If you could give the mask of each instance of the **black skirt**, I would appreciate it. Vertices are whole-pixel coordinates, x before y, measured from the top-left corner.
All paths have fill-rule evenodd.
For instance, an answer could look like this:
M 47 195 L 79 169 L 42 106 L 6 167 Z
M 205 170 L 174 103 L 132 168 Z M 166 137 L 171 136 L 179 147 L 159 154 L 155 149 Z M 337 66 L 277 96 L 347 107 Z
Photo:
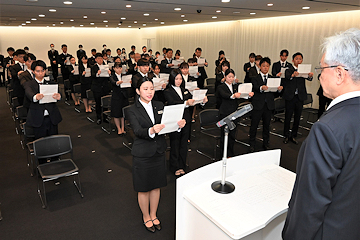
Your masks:
M 165 153 L 161 154 L 157 153 L 151 157 L 133 157 L 133 180 L 134 190 L 137 192 L 147 192 L 159 188 L 167 186 L 166 170 L 165 157 Z
M 123 117 L 123 114 L 122 109 L 130 104 L 127 98 L 122 95 L 124 94 L 120 94 L 120 99 L 116 99 L 112 98 L 111 101 L 111 117 L 119 118 Z

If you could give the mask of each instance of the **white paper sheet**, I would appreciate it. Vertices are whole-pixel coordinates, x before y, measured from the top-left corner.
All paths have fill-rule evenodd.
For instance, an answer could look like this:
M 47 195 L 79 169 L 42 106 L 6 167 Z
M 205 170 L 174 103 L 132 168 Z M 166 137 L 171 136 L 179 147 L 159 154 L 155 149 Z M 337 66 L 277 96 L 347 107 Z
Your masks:
M 109 66 L 107 65 L 100 65 L 100 68 L 101 72 L 99 76 L 100 77 L 108 77 L 110 76 L 108 72 L 109 68 Z
M 238 92 L 241 93 L 240 99 L 241 98 L 248 99 L 249 97 L 249 93 L 252 92 L 252 84 L 250 83 L 242 83 L 244 84 L 239 84 L 238 88 Z
M 193 76 L 197 76 L 198 70 L 198 66 L 189 66 L 189 75 L 195 77 Z
M 173 64 L 175 65 L 171 68 L 178 68 L 179 66 L 183 61 L 184 60 L 174 60 L 173 59 L 172 64 Z
M 4 68 L 2 67 L 0 67 L 0 73 L 4 72 Z
M 163 55 L 159 55 L 157 62 L 159 64 L 161 64 L 161 61 L 164 60 L 164 56 Z
M 40 101 L 39 99 L 39 104 L 49 103 L 53 102 L 57 102 L 57 100 L 52 97 L 54 93 L 58 93 L 58 86 L 57 84 L 53 84 L 49 85 L 41 84 L 43 85 L 39 85 L 40 89 L 40 93 L 44 95 L 44 96 Z
M 159 135 L 172 132 L 177 131 L 179 127 L 177 122 L 181 120 L 183 118 L 183 114 L 185 106 L 185 102 L 184 104 L 180 104 L 168 106 L 165 106 L 163 112 L 161 124 L 164 124 L 165 126 L 159 133 Z
M 197 62 L 199 67 L 203 67 L 205 64 L 205 58 L 200 58 L 196 60 L 198 61 Z
M 299 75 L 296 77 L 301 77 L 308 78 L 308 75 L 311 71 L 311 66 L 313 65 L 309 64 L 300 64 L 298 65 L 298 69 Z
M 67 56 L 66 58 L 67 62 L 66 61 L 65 65 L 71 65 L 70 58 L 70 56 Z
M 108 62 L 109 69 L 110 69 L 116 64 L 114 62 Z
M 73 74 L 74 75 L 79 75 L 79 67 L 78 66 L 74 66 L 74 70 L 75 70 Z
M 285 68 L 281 68 L 281 76 L 279 77 L 284 78 L 285 78 L 285 71 L 289 68 L 287 67 Z
M 50 81 L 50 77 L 49 76 L 45 76 L 44 79 L 46 81 Z
M 154 90 L 157 91 L 161 90 L 162 89 L 162 85 L 167 82 L 164 81 L 167 81 L 163 78 L 162 80 L 162 78 L 158 78 L 154 77 L 152 80 L 154 85 Z
M 85 71 L 85 75 L 83 76 L 87 77 L 90 77 L 91 75 L 91 69 L 90 68 L 86 68 Z
M 280 86 L 281 82 L 281 78 L 268 78 L 267 81 L 268 90 L 264 91 L 267 92 L 275 92 L 279 89 L 276 89 Z
M 159 75 L 161 80 L 165 83 L 167 84 L 169 81 L 169 74 L 164 73 L 160 73 L 160 75 Z
M 197 88 L 198 88 L 197 83 L 196 81 L 192 82 L 186 82 L 185 84 L 185 88 L 189 90 L 191 93 Z
M 194 90 L 192 94 L 193 94 L 193 98 L 191 98 L 195 100 L 195 102 L 194 104 L 198 104 L 203 102 L 203 100 L 205 97 L 208 90 L 209 89 L 201 89 L 197 90 Z
M 130 82 L 132 78 L 132 75 L 125 75 L 121 77 L 121 79 L 123 82 L 124 83 L 120 84 L 120 88 L 126 88 L 131 87 L 131 83 Z
M 126 74 L 127 65 L 122 65 L 122 74 Z

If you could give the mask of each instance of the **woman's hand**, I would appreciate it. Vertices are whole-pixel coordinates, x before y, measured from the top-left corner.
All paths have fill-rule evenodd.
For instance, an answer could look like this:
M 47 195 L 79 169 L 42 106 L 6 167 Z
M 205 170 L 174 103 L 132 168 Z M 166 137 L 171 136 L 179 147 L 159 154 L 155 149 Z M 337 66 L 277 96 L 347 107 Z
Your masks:
M 164 127 L 165 129 L 165 125 L 163 124 L 157 124 L 153 126 L 150 130 L 150 134 L 159 133 Z
M 179 128 L 183 128 L 186 124 L 186 120 L 185 119 L 183 119 L 179 121 L 178 120 L 178 124 Z
M 193 99 L 188 99 L 186 103 L 188 106 L 193 106 L 195 102 L 195 100 Z
M 206 95 L 203 100 L 203 104 L 204 104 L 209 101 L 208 100 L 207 96 Z
M 249 97 L 253 97 L 254 96 L 254 92 L 250 92 L 249 95 Z

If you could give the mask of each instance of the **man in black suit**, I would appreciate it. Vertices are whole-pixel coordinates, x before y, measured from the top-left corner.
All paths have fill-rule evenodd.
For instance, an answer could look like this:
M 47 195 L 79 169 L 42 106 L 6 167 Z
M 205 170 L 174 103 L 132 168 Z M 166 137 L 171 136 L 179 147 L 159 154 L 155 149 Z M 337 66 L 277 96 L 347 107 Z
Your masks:
M 204 82 L 206 78 L 208 78 L 205 68 L 205 67 L 209 66 L 205 58 L 205 61 L 204 66 L 198 66 L 198 70 L 200 74 L 200 75 L 197 81 L 198 81 L 198 87 L 202 89 L 204 88 Z M 197 49 L 196 47 L 195 53 L 194 60 L 195 58 L 197 63 L 194 65 L 198 65 L 199 59 L 201 59 L 202 50 L 199 46 Z
M 58 61 L 57 63 L 59 56 L 58 51 L 54 49 L 54 44 L 50 44 L 50 48 L 51 48 L 48 52 L 48 58 L 49 58 L 52 70 L 52 74 L 54 78 L 55 81 L 57 81 L 58 73 Z
M 251 81 L 251 79 L 249 75 L 250 68 L 255 66 L 255 55 L 256 57 L 255 53 L 250 53 L 249 56 L 249 62 L 245 63 L 243 67 L 243 69 L 245 73 L 246 74 L 244 79 L 244 83 L 250 83 Z
M 70 59 L 72 56 L 72 55 L 67 53 L 67 46 L 68 45 L 64 44 L 60 47 L 62 47 L 62 51 L 63 51 L 59 56 L 58 62 L 61 66 L 61 70 L 63 78 L 63 80 L 65 80 L 69 79 L 69 74 L 70 74 L 67 67 L 66 66 L 70 65 Z
M 303 108 L 303 103 L 307 97 L 307 93 L 306 89 L 305 80 L 312 81 L 313 77 L 313 72 L 308 73 L 308 78 L 301 77 L 297 77 L 300 75 L 297 71 L 298 65 L 302 63 L 303 59 L 303 55 L 299 52 L 298 52 L 293 55 L 293 60 L 294 66 L 290 66 L 290 68 L 285 71 L 285 78 L 283 83 L 284 85 L 283 97 L 285 100 L 285 113 L 284 130 L 284 134 L 285 138 L 283 142 L 286 144 L 290 141 L 298 145 L 296 138 L 300 122 L 301 113 Z M 290 134 L 290 126 L 291 118 L 294 113 L 294 120 L 292 130 Z
M 17 97 L 20 105 L 23 105 L 24 97 L 25 93 L 24 88 L 20 85 L 19 75 L 26 70 L 27 66 L 25 64 L 24 57 L 27 53 L 22 49 L 18 49 L 14 54 L 14 58 L 18 61 L 20 61 L 18 63 L 9 67 L 9 68 L 11 75 L 11 79 L 10 83 L 13 90 L 13 97 Z
M 172 56 L 173 54 L 173 50 L 171 48 L 167 48 L 169 49 L 166 49 L 166 55 L 165 60 L 164 58 L 161 62 L 161 73 L 165 73 L 170 74 L 171 71 L 173 66 L 175 65 L 173 63 L 172 65 L 172 60 L 173 60 Z
M 29 126 L 33 127 L 34 131 L 35 139 L 47 136 L 52 135 L 58 134 L 58 125 L 62 120 L 60 112 L 55 102 L 49 103 L 40 104 L 39 101 L 44 98 L 44 95 L 40 93 L 40 84 L 50 84 L 44 80 L 46 65 L 42 60 L 38 60 L 33 62 L 31 68 L 34 73 L 35 77 L 33 81 L 26 81 L 24 85 L 26 96 L 31 103 L 29 109 L 26 122 Z M 59 101 L 61 99 L 61 95 L 57 92 L 52 95 L 51 97 Z
M 79 48 L 76 53 L 77 55 L 79 65 L 81 62 L 81 60 L 84 55 L 86 56 L 86 52 L 83 48 L 83 44 L 82 46 L 80 43 Z
M 0 54 L 0 86 L 6 85 L 5 84 L 5 72 L 4 68 L 5 70 L 4 63 L 4 56 Z
M 96 64 L 95 57 L 96 53 L 96 49 L 92 49 L 91 52 L 92 55 L 89 59 L 88 57 L 88 62 L 87 62 L 90 68 Z
M 296 173 L 296 178 L 282 235 L 284 240 L 322 239 L 327 240 L 337 240 L 341 239 L 352 240 L 360 240 L 360 230 L 359 226 L 360 214 L 359 204 L 360 200 L 360 163 L 359 159 L 360 153 L 360 130 L 359 126 L 360 106 L 360 70 L 358 66 L 360 61 L 360 29 L 351 29 L 325 39 L 322 52 L 323 54 L 320 65 L 317 69 L 321 71 L 320 81 L 325 96 L 333 100 L 319 120 L 313 125 L 307 138 L 303 143 L 298 155 Z
M 134 91 L 135 91 L 137 84 L 139 80 L 146 76 L 147 77 L 151 79 L 154 77 L 153 73 L 149 72 L 149 61 L 148 61 L 144 59 L 140 59 L 137 63 L 138 70 L 137 73 L 132 76 L 132 87 Z
M 15 49 L 12 47 L 8 47 L 10 48 L 7 48 L 8 57 L 4 58 L 4 66 L 5 74 L 7 74 L 8 82 L 10 82 L 11 78 L 10 70 L 9 67 L 15 64 L 13 57 L 14 59 L 13 53 L 14 55 Z
M 29 53 L 24 56 L 24 60 L 27 67 L 26 71 L 25 71 L 20 74 L 19 73 L 19 78 L 21 86 L 25 89 L 24 86 L 25 83 L 29 81 L 33 81 L 35 76 L 32 70 L 31 71 L 31 66 L 34 61 L 36 61 L 36 57 L 33 54 Z M 27 109 L 27 112 L 30 106 L 31 102 L 25 95 L 23 103 L 23 107 Z
M 267 83 L 268 79 L 273 77 L 268 73 L 271 63 L 270 58 L 266 57 L 261 59 L 260 64 L 260 73 L 254 78 L 252 78 L 251 82 L 253 87 L 252 90 L 254 93 L 252 100 L 253 109 L 251 113 L 250 139 L 250 145 L 249 152 L 254 152 L 255 150 L 256 136 L 257 128 L 261 119 L 263 123 L 263 130 L 262 134 L 263 140 L 263 149 L 266 150 L 269 148 L 270 124 L 272 112 L 275 108 L 274 98 L 275 92 L 266 92 L 268 89 Z M 279 86 L 277 90 L 282 91 L 283 87 Z
M 284 49 L 280 51 L 280 61 L 274 63 L 272 69 L 272 76 L 277 77 L 285 78 L 285 76 L 281 76 L 281 72 L 282 68 L 287 69 L 291 66 L 292 66 L 292 64 L 286 61 L 289 54 L 288 50 Z

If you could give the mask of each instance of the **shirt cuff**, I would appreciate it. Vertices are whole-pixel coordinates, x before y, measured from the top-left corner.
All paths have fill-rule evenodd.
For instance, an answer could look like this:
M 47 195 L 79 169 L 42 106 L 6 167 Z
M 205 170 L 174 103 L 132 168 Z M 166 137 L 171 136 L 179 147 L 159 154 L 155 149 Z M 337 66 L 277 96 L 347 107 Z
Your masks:
M 151 128 L 148 129 L 148 134 L 150 138 L 154 138 L 156 134 L 155 133 L 153 134 L 150 133 Z
M 235 99 L 234 94 L 232 94 L 230 98 L 231 99 Z
M 265 90 L 262 90 L 262 86 L 260 86 L 260 92 L 263 92 Z
M 38 102 L 37 98 L 36 100 L 36 95 L 34 95 L 33 98 L 33 102 Z

